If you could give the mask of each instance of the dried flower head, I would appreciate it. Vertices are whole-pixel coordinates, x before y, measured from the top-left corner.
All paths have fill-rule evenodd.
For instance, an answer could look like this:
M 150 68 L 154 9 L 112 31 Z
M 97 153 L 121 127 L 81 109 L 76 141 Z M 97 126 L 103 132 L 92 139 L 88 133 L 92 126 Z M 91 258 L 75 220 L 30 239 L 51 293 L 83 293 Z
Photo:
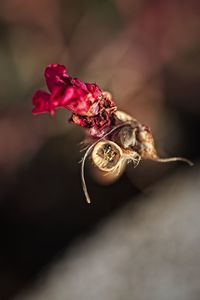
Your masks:
M 114 116 L 113 114 L 117 109 L 109 93 L 104 92 L 94 83 L 85 83 L 77 78 L 72 78 L 66 70 L 65 66 L 56 64 L 50 64 L 45 70 L 44 74 L 49 92 L 38 90 L 33 96 L 33 114 L 48 113 L 54 115 L 56 108 L 63 107 L 69 110 L 73 113 L 70 119 L 70 122 L 81 126 L 88 129 L 90 135 L 95 137 L 103 135 L 104 129 L 109 127 L 113 122 Z
M 83 189 L 88 203 L 90 203 L 90 198 L 87 189 L 84 172 L 86 159 L 90 155 L 95 166 L 104 172 L 112 172 L 113 176 L 119 176 L 125 168 L 126 163 L 133 162 L 135 167 L 138 165 L 141 159 L 148 159 L 160 162 L 183 161 L 193 166 L 192 162 L 184 158 L 179 157 L 165 158 L 160 158 L 157 153 L 151 131 L 149 127 L 140 123 L 129 115 L 123 112 L 118 110 L 109 92 L 102 91 L 95 83 L 86 83 L 77 78 L 72 78 L 67 71 L 65 66 L 57 64 L 50 64 L 45 70 L 44 74 L 49 92 L 38 90 L 33 96 L 33 114 L 48 113 L 54 115 L 56 108 L 63 107 L 73 112 L 69 122 L 85 128 L 87 149 L 82 160 L 81 175 Z

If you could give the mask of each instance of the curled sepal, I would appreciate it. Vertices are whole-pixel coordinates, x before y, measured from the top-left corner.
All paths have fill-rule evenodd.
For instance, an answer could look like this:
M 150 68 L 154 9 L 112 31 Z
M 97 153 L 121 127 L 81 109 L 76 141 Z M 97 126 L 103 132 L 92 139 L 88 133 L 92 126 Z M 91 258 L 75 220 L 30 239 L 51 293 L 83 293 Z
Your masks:
M 141 156 L 142 159 L 146 159 L 164 163 L 170 162 L 181 161 L 186 163 L 191 166 L 193 166 L 193 163 L 189 160 L 185 158 L 180 157 L 160 158 L 157 153 L 155 146 L 155 144 L 150 128 L 145 125 L 143 125 L 139 124 L 137 134 L 138 148 L 138 152 Z

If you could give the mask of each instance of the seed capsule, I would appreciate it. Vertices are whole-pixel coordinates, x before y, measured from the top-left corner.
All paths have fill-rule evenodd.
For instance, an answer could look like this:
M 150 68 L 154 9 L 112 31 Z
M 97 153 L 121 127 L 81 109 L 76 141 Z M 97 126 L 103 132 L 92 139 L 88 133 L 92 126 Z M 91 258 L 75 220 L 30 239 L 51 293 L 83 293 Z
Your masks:
M 92 152 L 92 160 L 95 165 L 101 170 L 107 172 L 111 172 L 117 169 L 121 163 L 121 158 L 123 157 L 123 153 L 120 147 L 115 143 L 111 141 L 100 141 L 100 142 L 96 144 Z

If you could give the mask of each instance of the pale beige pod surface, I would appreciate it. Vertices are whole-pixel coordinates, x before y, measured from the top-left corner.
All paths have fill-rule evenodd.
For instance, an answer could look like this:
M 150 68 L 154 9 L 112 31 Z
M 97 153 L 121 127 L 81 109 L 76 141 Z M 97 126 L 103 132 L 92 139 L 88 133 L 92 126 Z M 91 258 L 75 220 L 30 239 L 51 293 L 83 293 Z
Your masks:
M 95 165 L 96 166 L 101 170 L 107 172 L 112 172 L 119 168 L 121 164 L 122 159 L 123 155 L 122 149 L 115 143 L 111 141 L 105 140 L 107 141 L 101 141 L 96 144 L 92 152 L 92 160 Z

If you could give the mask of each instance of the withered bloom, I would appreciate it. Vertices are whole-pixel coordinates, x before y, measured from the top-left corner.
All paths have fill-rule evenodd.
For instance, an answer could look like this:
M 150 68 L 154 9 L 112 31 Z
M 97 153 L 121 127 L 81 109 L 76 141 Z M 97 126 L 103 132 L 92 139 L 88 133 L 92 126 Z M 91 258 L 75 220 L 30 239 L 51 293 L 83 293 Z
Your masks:
M 114 103 L 111 99 L 109 93 L 105 93 L 94 83 L 85 83 L 77 78 L 71 78 L 64 65 L 52 64 L 46 67 L 44 74 L 49 92 L 38 90 L 33 96 L 33 114 L 49 113 L 53 116 L 56 108 L 63 107 L 69 110 L 73 113 L 71 117 L 70 122 L 89 129 L 89 135 L 96 137 L 103 135 L 105 131 L 104 129 L 112 125 L 114 117 L 114 113 L 117 109 Z
M 160 162 L 183 161 L 192 166 L 192 162 L 184 158 L 179 157 L 165 158 L 160 158 L 157 153 L 151 131 L 149 127 L 142 124 L 127 114 L 118 110 L 109 92 L 102 91 L 95 83 L 86 83 L 77 78 L 72 78 L 67 71 L 65 66 L 57 64 L 50 64 L 45 70 L 44 74 L 49 92 L 38 90 L 33 96 L 33 114 L 48 113 L 54 115 L 56 108 L 63 107 L 73 112 L 68 122 L 79 125 L 85 129 L 86 133 L 87 149 L 82 160 L 81 175 L 83 188 L 88 204 L 90 200 L 85 181 L 84 170 L 86 158 L 90 155 L 95 166 L 104 172 L 111 172 L 115 176 L 119 176 L 125 168 L 126 163 L 133 162 L 134 166 L 138 165 L 141 159 L 147 159 Z

